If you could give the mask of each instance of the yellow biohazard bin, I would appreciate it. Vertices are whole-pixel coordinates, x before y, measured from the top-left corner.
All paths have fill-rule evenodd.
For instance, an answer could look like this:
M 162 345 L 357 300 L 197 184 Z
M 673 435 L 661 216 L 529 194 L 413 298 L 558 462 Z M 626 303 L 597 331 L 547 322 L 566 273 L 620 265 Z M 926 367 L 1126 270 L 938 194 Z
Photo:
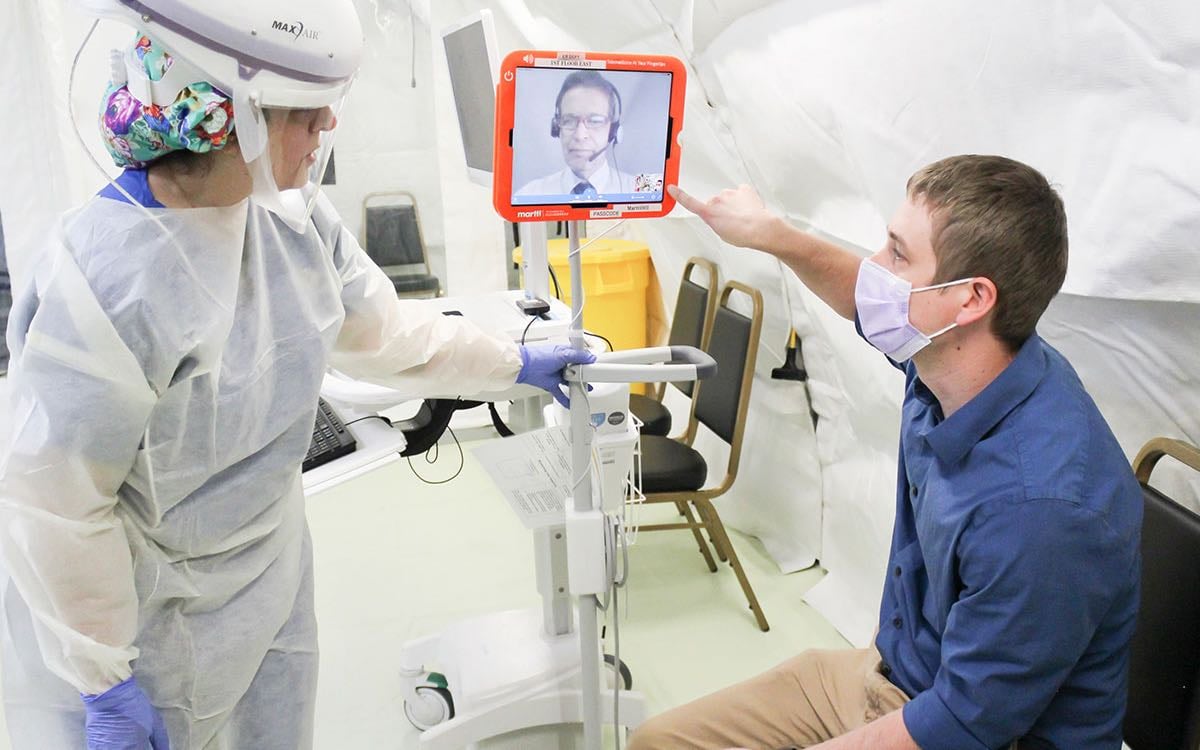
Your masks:
M 584 294 L 583 328 L 608 339 L 616 351 L 647 346 L 647 290 L 651 281 L 651 266 L 649 249 L 645 244 L 627 240 L 600 238 L 583 249 L 580 256 Z M 557 291 L 563 303 L 570 307 L 572 303 L 567 239 L 553 239 L 548 242 L 548 259 L 558 283 L 557 290 L 552 279 L 550 285 L 551 295 Z M 514 249 L 514 262 L 521 264 L 522 248 Z M 633 392 L 643 392 L 641 385 L 634 385 Z M 585 238 L 580 241 L 581 245 L 587 242 Z

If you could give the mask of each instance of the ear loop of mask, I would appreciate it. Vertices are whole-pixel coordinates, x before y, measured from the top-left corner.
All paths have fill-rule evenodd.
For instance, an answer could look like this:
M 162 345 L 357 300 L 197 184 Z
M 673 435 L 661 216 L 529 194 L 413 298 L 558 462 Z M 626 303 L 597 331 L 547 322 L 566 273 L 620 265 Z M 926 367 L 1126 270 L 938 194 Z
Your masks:
M 935 332 L 928 334 L 923 334 L 931 341 L 937 337 L 957 327 L 959 325 L 955 322 L 951 322 L 951 323 Z
M 976 277 L 969 277 L 961 279 L 922 287 L 911 288 L 909 294 L 940 289 L 967 283 L 973 282 Z M 937 337 L 959 326 L 955 321 L 951 323 L 935 332 L 930 334 L 921 334 L 931 341 Z
M 973 282 L 976 277 L 967 277 L 962 279 L 941 283 L 939 284 L 913 288 L 910 289 L 910 294 L 944 288 L 961 284 Z

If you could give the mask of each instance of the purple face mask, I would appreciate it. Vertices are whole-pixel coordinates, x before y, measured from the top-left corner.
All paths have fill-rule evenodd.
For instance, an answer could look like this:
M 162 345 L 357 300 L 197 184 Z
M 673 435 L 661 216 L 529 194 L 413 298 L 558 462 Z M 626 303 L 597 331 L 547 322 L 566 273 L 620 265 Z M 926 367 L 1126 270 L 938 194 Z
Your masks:
M 909 299 L 911 294 L 972 282 L 974 277 L 914 289 L 909 282 L 870 260 L 864 260 L 860 267 L 855 290 L 855 302 L 861 328 L 867 341 L 896 362 L 905 362 L 930 343 L 932 339 L 958 326 L 954 322 L 927 336 L 909 322 Z

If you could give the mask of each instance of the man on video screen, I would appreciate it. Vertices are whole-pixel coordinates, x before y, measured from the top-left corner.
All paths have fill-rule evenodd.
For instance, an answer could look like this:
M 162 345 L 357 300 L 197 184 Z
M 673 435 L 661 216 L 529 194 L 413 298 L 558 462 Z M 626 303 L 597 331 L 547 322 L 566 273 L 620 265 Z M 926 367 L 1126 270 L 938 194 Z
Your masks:
M 619 170 L 612 159 L 612 147 L 621 142 L 621 97 L 616 87 L 597 71 L 574 71 L 565 79 L 556 98 L 554 115 L 551 121 L 551 136 L 559 140 L 565 168 L 527 183 L 517 191 L 517 195 L 566 195 L 584 200 L 608 194 L 626 194 L 647 189 L 636 185 L 634 176 Z

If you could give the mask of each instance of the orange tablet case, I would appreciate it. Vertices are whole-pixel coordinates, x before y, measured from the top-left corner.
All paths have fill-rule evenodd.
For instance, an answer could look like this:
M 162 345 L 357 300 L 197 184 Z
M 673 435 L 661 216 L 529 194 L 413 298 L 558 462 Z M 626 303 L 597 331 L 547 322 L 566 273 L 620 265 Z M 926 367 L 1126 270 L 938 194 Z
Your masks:
M 686 69 L 680 60 L 669 56 L 617 53 L 517 50 L 508 54 L 502 62 L 496 99 L 495 120 L 493 203 L 496 210 L 503 218 L 514 222 L 607 219 L 652 218 L 664 216 L 673 209 L 675 202 L 666 192 L 665 186 L 678 183 L 680 151 L 677 140 L 683 122 Z M 516 79 L 519 68 L 549 68 L 561 70 L 628 71 L 671 74 L 670 96 L 661 202 L 601 202 L 540 204 L 513 204 L 513 134 L 516 111 Z

